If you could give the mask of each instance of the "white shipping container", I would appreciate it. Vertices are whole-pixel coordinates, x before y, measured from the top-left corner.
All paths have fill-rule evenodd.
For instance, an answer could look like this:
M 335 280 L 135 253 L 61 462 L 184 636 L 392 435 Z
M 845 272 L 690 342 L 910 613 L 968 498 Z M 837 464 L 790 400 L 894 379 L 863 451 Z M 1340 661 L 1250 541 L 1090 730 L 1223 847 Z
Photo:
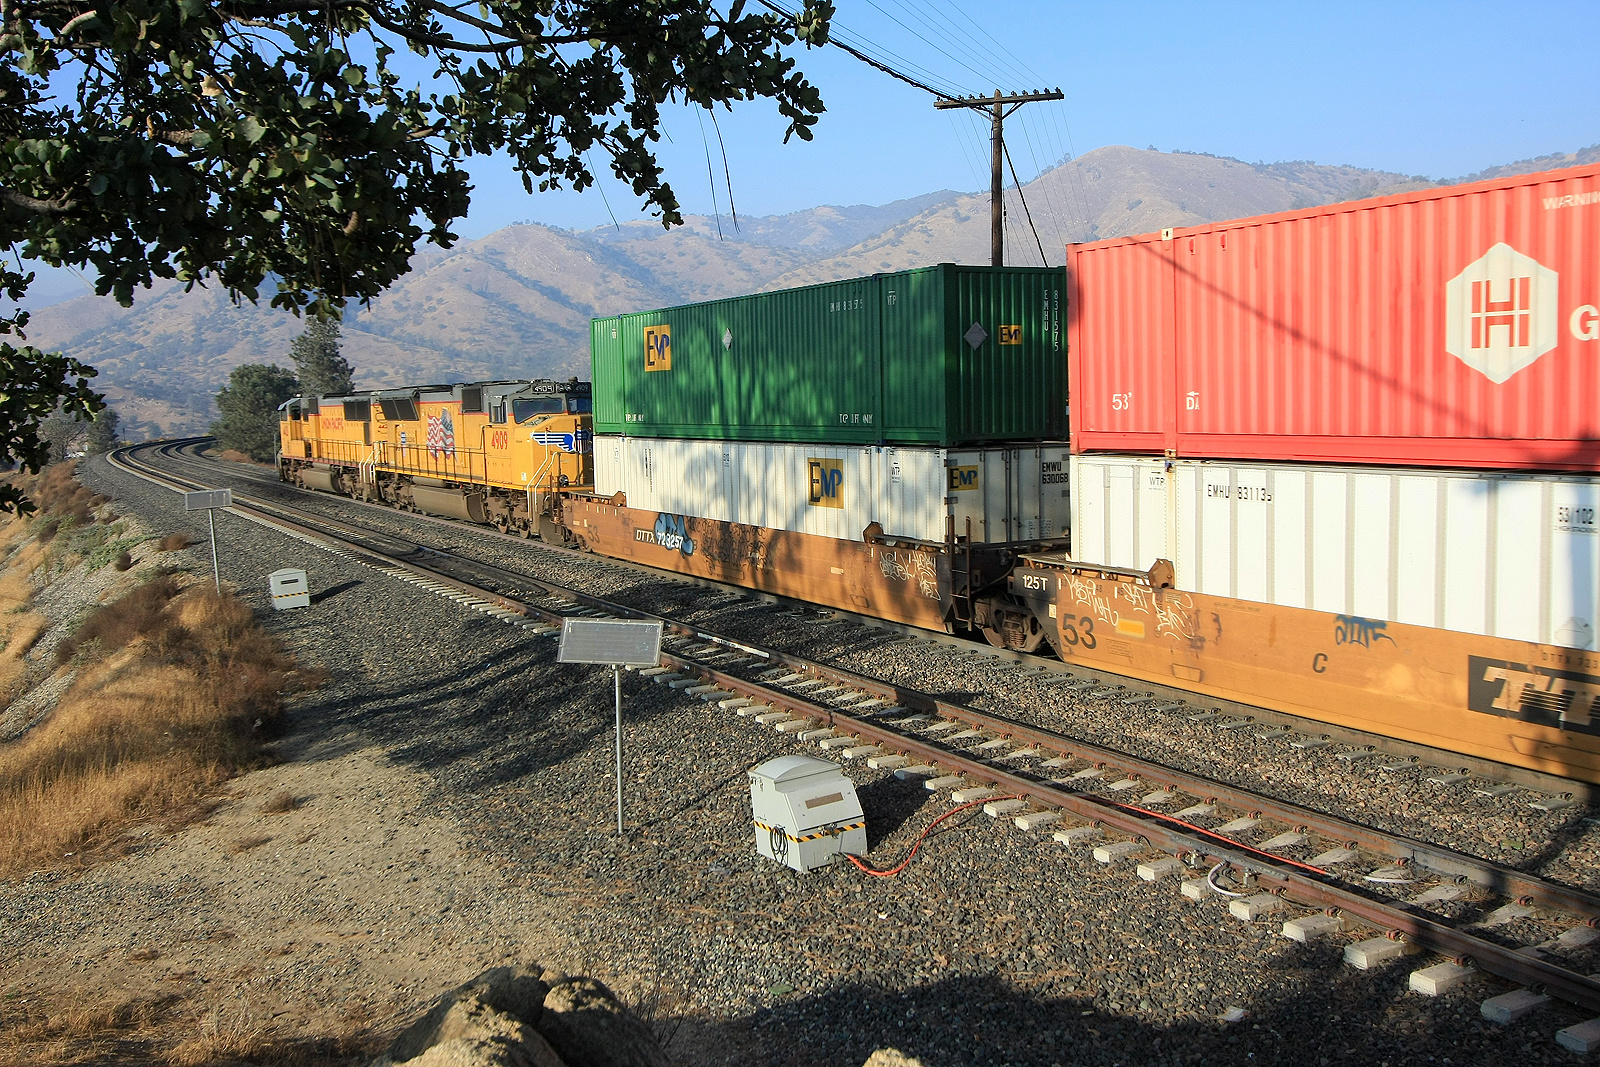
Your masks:
M 970 518 L 973 541 L 987 543 L 1064 537 L 1070 520 L 1067 445 L 1055 444 L 1017 448 L 921 448 L 659 439 L 607 435 L 594 439 L 596 492 L 603 497 L 625 492 L 629 507 L 849 540 L 860 540 L 869 523 L 878 522 L 887 537 L 943 542 L 950 519 L 958 536 L 965 536 Z
M 1600 584 L 1600 478 L 1591 476 L 1248 463 L 1091 454 L 1072 457 L 1073 556 L 1086 562 L 1144 568 L 1160 557 L 1173 561 L 1179 588 L 1215 595 L 1578 648 L 1593 648 Z

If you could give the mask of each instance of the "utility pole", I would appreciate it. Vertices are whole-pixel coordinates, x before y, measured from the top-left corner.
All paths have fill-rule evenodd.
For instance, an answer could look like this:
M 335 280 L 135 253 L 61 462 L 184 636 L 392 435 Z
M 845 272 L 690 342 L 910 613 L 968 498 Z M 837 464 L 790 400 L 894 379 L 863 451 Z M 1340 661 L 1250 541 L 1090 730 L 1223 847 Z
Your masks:
M 1058 87 L 1055 91 L 1038 91 L 1005 95 L 996 89 L 992 97 L 975 96 L 937 99 L 934 105 L 936 109 L 966 108 L 989 112 L 991 123 L 991 258 L 993 266 L 1003 266 L 1003 202 L 1002 175 L 1004 148 L 1002 127 L 1004 119 L 1027 102 L 1065 99 L 1064 95 Z

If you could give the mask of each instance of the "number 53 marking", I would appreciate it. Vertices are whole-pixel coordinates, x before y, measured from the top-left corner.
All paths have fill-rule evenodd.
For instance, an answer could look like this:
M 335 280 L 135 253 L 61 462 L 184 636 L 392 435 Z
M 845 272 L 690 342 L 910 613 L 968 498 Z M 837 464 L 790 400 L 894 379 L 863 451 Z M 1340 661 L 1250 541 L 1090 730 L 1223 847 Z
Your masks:
M 1094 632 L 1094 620 L 1087 616 L 1081 616 L 1074 620 L 1069 616 L 1062 619 L 1060 626 L 1063 638 L 1067 645 L 1074 646 L 1081 644 L 1086 649 L 1094 649 L 1097 644 Z M 1079 627 L 1083 628 L 1080 633 Z

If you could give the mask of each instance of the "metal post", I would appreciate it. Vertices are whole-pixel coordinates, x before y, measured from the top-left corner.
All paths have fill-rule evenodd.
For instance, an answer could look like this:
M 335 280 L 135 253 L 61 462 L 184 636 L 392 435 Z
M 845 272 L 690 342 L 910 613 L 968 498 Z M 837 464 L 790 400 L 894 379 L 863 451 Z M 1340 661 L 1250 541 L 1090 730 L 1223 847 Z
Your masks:
M 934 102 L 935 109 L 966 108 L 988 113 L 991 123 L 991 259 L 993 267 L 1003 266 L 1004 246 L 1002 169 L 1004 158 L 1003 119 L 1025 103 L 1044 100 L 1062 100 L 1061 89 L 1011 94 L 1002 94 L 997 88 L 992 97 L 977 96 L 952 98 L 942 97 Z
M 622 782 L 623 768 L 622 741 L 622 702 L 620 678 L 622 669 L 614 664 L 615 712 L 615 724 L 616 730 L 615 747 L 616 795 L 617 830 L 619 837 L 624 834 L 623 811 L 623 786 Z
M 210 525 L 210 536 L 213 559 L 214 580 L 217 593 L 220 595 L 220 574 L 217 550 L 215 524 L 215 509 L 208 507 L 207 512 Z
M 998 99 L 992 106 L 991 147 L 992 160 L 991 173 L 991 264 L 996 267 L 1003 266 L 1004 244 L 1002 170 L 1003 138 L 1002 127 L 1004 115 L 1003 105 L 998 101 L 1002 94 L 997 89 L 993 95 Z

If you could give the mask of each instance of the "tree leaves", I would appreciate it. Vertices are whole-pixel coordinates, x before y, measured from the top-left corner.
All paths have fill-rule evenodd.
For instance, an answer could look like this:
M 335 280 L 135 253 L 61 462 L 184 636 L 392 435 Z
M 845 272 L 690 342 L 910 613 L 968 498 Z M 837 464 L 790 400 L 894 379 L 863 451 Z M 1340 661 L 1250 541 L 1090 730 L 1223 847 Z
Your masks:
M 421 244 L 450 247 L 470 201 L 466 157 L 504 152 L 539 189 L 591 186 L 589 155 L 595 149 L 666 227 L 682 221 L 679 206 L 651 148 L 660 138 L 660 104 L 677 99 L 707 107 L 770 98 L 791 135 L 806 139 L 824 104 L 786 49 L 825 42 L 832 3 L 812 0 L 795 20 L 747 10 L 734 0 L 486 0 L 472 10 L 436 0 L 68 0 L 0 7 L 0 248 L 52 264 L 93 268 L 97 290 L 129 305 L 136 290 L 162 278 L 217 282 L 237 300 L 256 300 L 265 286 L 273 306 L 326 317 L 350 301 L 367 302 L 408 269 Z M 33 379 L 41 398 L 76 397 L 67 364 L 41 363 L 59 376 Z M 0 432 L 24 451 L 28 413 L 0 411 Z M 422 57 L 421 83 L 409 84 L 419 65 L 393 62 L 399 47 Z

